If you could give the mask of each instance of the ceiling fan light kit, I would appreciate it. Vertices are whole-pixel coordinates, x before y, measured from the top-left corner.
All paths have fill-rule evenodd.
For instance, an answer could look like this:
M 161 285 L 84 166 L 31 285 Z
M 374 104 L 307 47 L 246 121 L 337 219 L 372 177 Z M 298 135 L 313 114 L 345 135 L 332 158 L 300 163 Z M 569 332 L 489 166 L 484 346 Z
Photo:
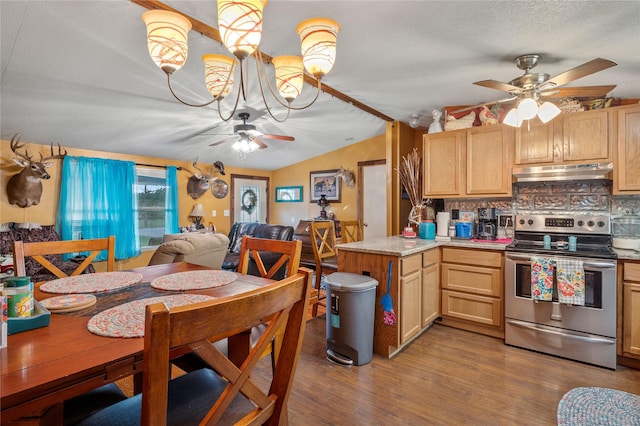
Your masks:
M 540 97 L 564 97 L 604 96 L 610 91 L 614 89 L 616 85 L 579 87 L 573 87 L 558 89 L 558 87 L 583 77 L 617 65 L 614 61 L 599 58 L 592 60 L 562 73 L 552 78 L 547 73 L 534 73 L 530 70 L 537 65 L 540 59 L 540 55 L 534 54 L 528 54 L 517 57 L 515 61 L 518 68 L 524 70 L 525 74 L 507 83 L 500 82 L 495 80 L 486 80 L 475 82 L 476 85 L 508 92 L 513 97 L 502 101 L 518 100 L 516 106 L 509 111 L 503 120 L 504 124 L 515 127 L 520 127 L 525 120 L 530 120 L 537 116 L 543 123 L 547 123 L 561 113 L 560 107 L 549 101 L 541 102 Z M 497 102 L 489 102 L 464 109 L 470 109 L 491 104 Z
M 152 59 L 167 75 L 168 86 L 173 96 L 183 104 L 194 107 L 202 107 L 218 101 L 218 112 L 222 121 L 227 121 L 235 115 L 241 94 L 246 102 L 245 70 L 242 65 L 247 57 L 253 55 L 256 61 L 256 68 L 261 96 L 269 113 L 274 120 L 281 122 L 287 119 L 290 111 L 308 108 L 315 102 L 321 89 L 321 79 L 332 69 L 336 56 L 336 41 L 340 26 L 336 21 L 326 18 L 313 18 L 302 21 L 297 28 L 301 43 L 301 56 L 279 56 L 271 60 L 275 69 L 277 94 L 268 79 L 259 45 L 261 39 L 263 19 L 263 10 L 268 0 L 246 0 L 242 1 L 218 0 L 218 25 L 222 42 L 236 59 L 216 54 L 207 54 L 202 57 L 205 64 L 205 82 L 213 100 L 200 104 L 195 104 L 184 101 L 176 94 L 171 86 L 171 75 L 182 67 L 186 61 L 188 52 L 188 33 L 192 27 L 190 20 L 176 12 L 161 10 L 151 10 L 144 13 L 142 18 L 147 28 L 147 41 L 149 53 Z M 304 69 L 316 78 L 317 92 L 315 96 L 306 106 L 291 106 L 292 102 L 301 94 L 304 81 Z M 236 60 L 239 62 L 240 74 L 237 95 L 233 109 L 225 118 L 220 110 L 220 101 L 229 95 L 233 89 Z M 275 118 L 267 102 L 262 80 L 266 81 L 269 90 L 276 101 L 288 110 L 285 118 Z

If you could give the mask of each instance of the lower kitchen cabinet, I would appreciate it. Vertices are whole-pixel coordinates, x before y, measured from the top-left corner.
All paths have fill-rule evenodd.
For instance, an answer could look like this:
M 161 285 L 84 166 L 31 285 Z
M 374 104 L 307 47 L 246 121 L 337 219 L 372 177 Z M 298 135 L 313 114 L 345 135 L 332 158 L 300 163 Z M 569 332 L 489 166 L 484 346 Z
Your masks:
M 440 314 L 440 276 L 439 272 L 440 248 L 434 248 L 405 256 L 342 250 L 338 249 L 338 259 L 339 271 L 370 275 L 379 282 L 376 292 L 376 300 L 374 330 L 374 352 L 387 357 L 394 355 L 432 324 Z M 389 294 L 392 300 L 397 323 L 392 325 L 384 323 L 384 318 L 381 306 L 381 298 L 387 291 L 387 284 L 389 261 L 392 265 L 391 280 Z
M 640 359 L 640 263 L 624 262 L 623 266 L 622 315 L 622 355 L 629 357 Z
M 451 326 L 497 337 L 504 338 L 503 310 L 503 252 L 497 251 L 448 247 L 442 247 L 441 277 L 441 323 Z

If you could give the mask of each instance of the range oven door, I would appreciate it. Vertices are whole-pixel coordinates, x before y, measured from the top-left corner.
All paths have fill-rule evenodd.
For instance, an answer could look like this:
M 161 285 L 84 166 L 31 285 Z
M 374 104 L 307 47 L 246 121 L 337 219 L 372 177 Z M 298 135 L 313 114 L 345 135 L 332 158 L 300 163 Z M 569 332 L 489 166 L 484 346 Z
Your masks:
M 554 327 L 616 338 L 616 260 L 577 258 L 583 261 L 585 277 L 585 306 L 561 304 L 557 303 L 557 291 L 554 284 L 554 302 L 534 301 L 531 296 L 531 255 L 522 253 L 508 252 L 505 259 L 505 316 L 512 319 L 527 321 Z

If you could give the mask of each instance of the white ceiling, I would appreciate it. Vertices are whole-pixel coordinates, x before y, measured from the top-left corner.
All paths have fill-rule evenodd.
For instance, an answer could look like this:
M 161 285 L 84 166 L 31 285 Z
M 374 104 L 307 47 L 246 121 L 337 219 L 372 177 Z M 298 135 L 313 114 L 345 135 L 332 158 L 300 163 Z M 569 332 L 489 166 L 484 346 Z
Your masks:
M 293 112 L 284 124 L 267 119 L 261 98 L 254 89 L 240 108 L 254 111 L 254 123 L 262 132 L 295 136 L 296 142 L 267 140 L 269 148 L 248 155 L 246 161 L 238 157 L 229 143 L 212 148 L 207 145 L 224 138 L 238 121 L 223 123 L 214 107 L 190 108 L 178 103 L 167 90 L 165 74 L 153 64 L 146 51 L 146 31 L 140 16 L 146 9 L 125 0 L 97 1 L 0 1 L 1 52 L 0 137 L 5 140 L 20 132 L 24 141 L 43 144 L 58 143 L 62 146 L 193 161 L 197 156 L 201 162 L 223 161 L 224 165 L 272 170 L 384 133 L 385 121 L 323 93 L 312 108 Z M 299 53 L 299 40 L 295 30 L 298 22 L 312 16 L 327 16 L 341 23 L 336 65 L 322 82 L 396 120 L 408 122 L 412 114 L 420 113 L 422 126 L 428 126 L 432 110 L 454 105 L 468 105 L 503 98 L 502 92 L 472 85 L 474 81 L 492 79 L 507 82 L 522 74 L 512 60 L 524 53 L 540 53 L 543 59 L 535 71 L 554 75 L 601 56 L 619 65 L 571 83 L 567 86 L 617 84 L 609 97 L 640 98 L 640 1 L 270 1 L 265 9 L 262 51 L 270 56 Z M 173 75 L 175 91 L 192 102 L 207 101 L 201 54 L 224 51 L 218 44 L 192 31 L 188 64 Z M 217 28 L 215 1 L 166 1 L 170 6 Z M 303 96 L 310 97 L 314 89 L 306 85 Z

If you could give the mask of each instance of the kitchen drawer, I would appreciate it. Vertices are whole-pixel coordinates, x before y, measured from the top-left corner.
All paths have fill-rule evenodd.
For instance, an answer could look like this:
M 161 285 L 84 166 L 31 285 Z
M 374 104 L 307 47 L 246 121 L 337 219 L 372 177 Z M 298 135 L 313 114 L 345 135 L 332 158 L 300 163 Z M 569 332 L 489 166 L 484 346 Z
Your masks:
M 443 263 L 441 267 L 442 269 L 441 288 L 488 296 L 501 297 L 502 293 L 502 269 L 497 269 L 477 266 Z
M 419 271 L 422 267 L 422 257 L 419 253 L 405 258 L 401 258 L 400 263 L 400 275 L 405 276 L 413 272 Z
M 467 249 L 448 247 L 442 247 L 442 262 L 461 263 L 475 265 L 480 265 L 492 267 L 501 268 L 503 261 L 501 252 L 473 249 Z
M 500 327 L 502 318 L 501 305 L 501 300 L 493 298 L 444 290 L 442 290 L 442 315 L 492 326 Z
M 640 264 L 634 263 L 624 262 L 624 281 L 633 281 L 640 282 Z
M 439 250 L 437 247 L 436 249 L 432 249 L 427 251 L 422 254 L 422 266 L 424 267 L 439 263 Z

